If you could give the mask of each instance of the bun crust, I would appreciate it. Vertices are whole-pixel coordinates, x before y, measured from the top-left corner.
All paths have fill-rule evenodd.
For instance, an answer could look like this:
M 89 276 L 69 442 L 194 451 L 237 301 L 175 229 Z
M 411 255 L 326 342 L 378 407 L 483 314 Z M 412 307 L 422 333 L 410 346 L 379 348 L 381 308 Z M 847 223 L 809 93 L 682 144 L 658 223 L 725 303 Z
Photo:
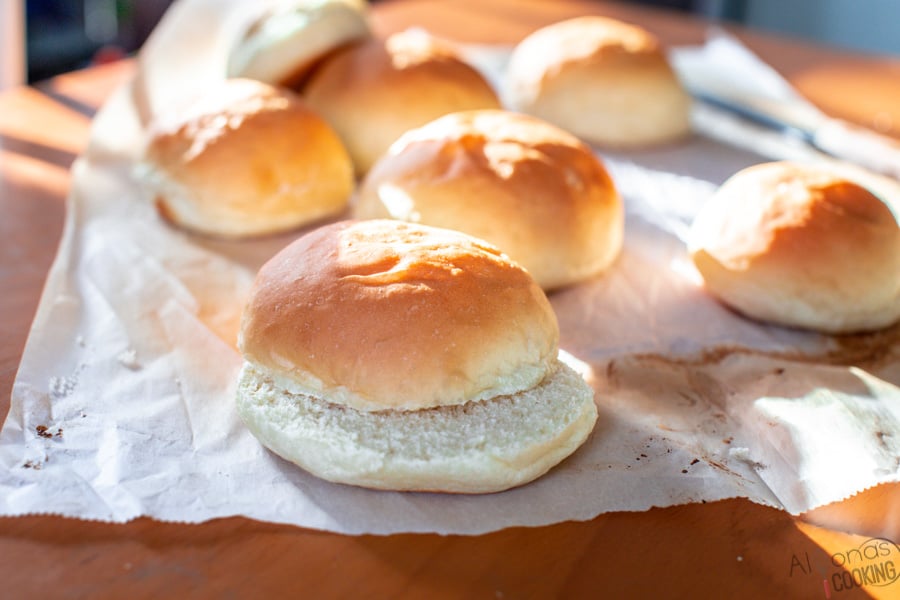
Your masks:
M 500 108 L 500 103 L 495 91 L 479 72 L 466 63 L 451 50 L 424 33 L 411 31 L 393 35 L 385 41 L 373 39 L 338 51 L 315 72 L 303 91 L 310 105 L 327 119 L 340 135 L 350 153 L 359 175 L 363 175 L 400 135 L 447 113 L 480 108 Z
M 611 147 L 638 147 L 662 144 L 685 137 L 690 131 L 689 112 L 691 101 L 678 80 L 656 38 L 644 29 L 605 17 L 587 16 L 559 22 L 535 31 L 515 47 L 508 66 L 505 85 L 507 100 L 514 109 L 540 117 L 573 133 L 590 143 Z
M 299 85 L 320 60 L 336 49 L 370 36 L 371 32 L 365 13 L 365 2 L 349 0 L 317 0 L 282 3 L 258 17 L 235 43 L 228 58 L 227 73 L 229 77 L 242 77 L 290 87 Z
M 227 237 L 257 236 L 289 230 L 339 213 L 345 209 L 354 186 L 352 167 L 348 154 L 331 128 L 293 93 L 253 80 L 231 78 L 170 119 L 164 118 L 153 124 L 140 169 L 142 182 L 153 196 L 162 215 L 173 223 L 199 233 Z
M 362 411 L 407 410 L 459 404 L 532 388 L 549 373 L 558 353 L 558 324 L 548 300 L 527 272 L 493 247 L 461 233 L 388 220 L 333 223 L 306 234 L 270 260 L 258 273 L 250 300 L 245 309 L 239 344 L 246 360 L 267 371 L 280 386 Z
M 830 333 L 846 333 L 879 329 L 900 320 L 900 228 L 888 205 L 866 189 L 842 176 L 819 167 L 784 161 L 759 165 L 741 171 L 728 180 L 697 216 L 689 236 L 689 251 L 710 292 L 742 313 L 764 321 Z
M 572 135 L 535 117 L 499 110 L 484 110 L 453 113 L 404 134 L 375 165 L 359 187 L 353 212 L 358 219 L 391 218 L 462 231 L 492 243 L 526 268 L 542 288 L 551 289 L 574 283 L 603 271 L 615 260 L 622 246 L 624 221 L 622 202 L 606 169 L 590 148 Z

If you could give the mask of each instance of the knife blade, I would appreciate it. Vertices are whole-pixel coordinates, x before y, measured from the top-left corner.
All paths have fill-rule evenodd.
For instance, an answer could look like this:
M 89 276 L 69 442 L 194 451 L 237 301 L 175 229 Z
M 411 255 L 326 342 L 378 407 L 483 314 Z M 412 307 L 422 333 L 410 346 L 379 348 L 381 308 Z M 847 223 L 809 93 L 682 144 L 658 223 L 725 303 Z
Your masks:
M 860 126 L 825 114 L 802 96 L 779 74 L 759 59 L 748 49 L 730 35 L 717 33 L 702 47 L 676 50 L 671 55 L 673 67 L 689 92 L 697 101 L 797 138 L 826 154 L 895 178 L 900 179 L 900 141 Z

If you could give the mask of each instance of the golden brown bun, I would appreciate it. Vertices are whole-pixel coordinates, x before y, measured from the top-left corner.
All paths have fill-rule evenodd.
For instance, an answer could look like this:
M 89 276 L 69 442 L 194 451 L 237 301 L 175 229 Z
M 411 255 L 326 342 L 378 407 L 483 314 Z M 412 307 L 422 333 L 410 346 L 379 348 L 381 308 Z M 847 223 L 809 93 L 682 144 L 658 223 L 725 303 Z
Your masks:
M 323 119 L 306 106 L 299 97 L 289 91 L 248 79 L 231 79 L 224 81 L 190 106 L 176 111 L 153 124 L 140 169 L 142 182 L 153 196 L 162 215 L 176 224 L 200 233 L 228 237 L 254 236 L 288 230 L 340 213 L 346 206 L 354 185 L 351 161 L 338 137 Z
M 371 170 L 360 187 L 354 209 L 356 218 L 392 218 L 462 231 L 492 243 L 526 268 L 545 290 L 574 283 L 605 270 L 619 254 L 623 239 L 623 207 L 619 196 L 603 164 L 586 145 L 572 135 L 535 117 L 499 110 L 481 110 L 450 114 L 403 135 Z
M 586 440 L 598 418 L 592 391 L 581 377 L 557 358 L 558 327 L 548 300 L 526 272 L 491 246 L 460 233 L 390 220 L 336 222 L 307 234 L 272 259 L 260 271 L 244 315 L 240 345 L 245 361 L 238 383 L 237 410 L 250 431 L 272 451 L 326 480 L 383 489 L 476 493 L 500 491 L 533 480 L 565 458 Z
M 689 251 L 710 292 L 739 311 L 754 318 L 775 323 L 831 333 L 844 333 L 879 329 L 900 320 L 900 226 L 887 205 L 863 187 L 823 167 L 787 162 L 761 164 L 741 171 L 728 180 L 698 214 L 690 232 Z
M 493 247 L 460 233 L 390 220 L 333 223 L 306 234 L 264 265 L 257 276 L 252 297 L 245 311 L 239 345 L 246 359 L 298 384 L 305 390 L 360 410 L 413 409 L 460 403 L 531 388 L 547 374 L 557 354 L 558 334 L 556 318 L 543 292 L 523 269 Z
M 358 175 L 363 175 L 401 134 L 450 112 L 482 108 L 499 108 L 500 103 L 494 90 L 481 74 L 462 60 L 450 49 L 440 44 L 423 32 L 409 31 L 393 35 L 385 41 L 371 40 L 341 50 L 328 59 L 312 76 L 303 92 L 309 104 L 327 119 L 338 132 L 351 154 Z
M 535 115 L 570 131 L 590 143 L 613 147 L 642 147 L 669 142 L 685 136 L 690 130 L 689 116 L 690 98 L 680 84 L 656 38 L 641 28 L 608 18 L 588 16 L 559 22 L 535 31 L 516 46 L 510 58 L 505 80 L 506 98 L 512 108 Z
M 353 42 L 369 37 L 371 33 L 365 12 L 366 4 L 363 0 L 290 0 L 277 4 L 251 22 L 234 45 L 228 59 L 227 76 L 255 79 L 277 85 L 298 85 L 320 60 L 336 49 Z

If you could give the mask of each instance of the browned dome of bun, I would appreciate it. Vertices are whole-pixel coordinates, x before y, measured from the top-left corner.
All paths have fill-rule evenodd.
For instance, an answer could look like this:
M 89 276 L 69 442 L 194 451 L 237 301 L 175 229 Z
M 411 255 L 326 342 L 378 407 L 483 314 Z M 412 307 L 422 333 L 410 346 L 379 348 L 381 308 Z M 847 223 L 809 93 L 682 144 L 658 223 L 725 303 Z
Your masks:
M 141 180 L 155 200 L 162 215 L 176 224 L 200 233 L 228 237 L 254 236 L 285 231 L 340 213 L 346 207 L 354 185 L 352 163 L 339 138 L 329 125 L 292 92 L 250 79 L 230 79 L 211 89 L 189 106 L 180 108 L 159 119 L 152 125 L 140 168 Z
M 359 189 L 353 213 L 358 218 L 392 218 L 462 231 L 492 243 L 526 268 L 545 290 L 581 281 L 606 269 L 618 255 L 623 241 L 623 204 L 602 162 L 576 137 L 535 117 L 501 110 L 477 110 L 450 114 L 410 131 L 400 138 L 369 172 Z
M 615 147 L 637 147 L 665 143 L 684 137 L 690 130 L 689 115 L 690 99 L 678 80 L 658 40 L 645 29 L 613 19 L 596 16 L 586 16 L 559 22 L 539 29 L 521 41 L 514 49 L 507 68 L 505 84 L 506 98 L 512 108 L 538 116 L 565 129 L 594 144 Z
M 336 223 L 308 233 L 268 262 L 259 272 L 242 324 L 240 347 L 246 359 L 333 401 L 363 410 L 414 409 L 465 402 L 531 388 L 546 375 L 557 356 L 558 331 L 555 316 L 546 297 L 527 272 L 495 248 L 461 233 L 387 220 Z
M 326 118 L 338 132 L 351 154 L 358 174 L 364 174 L 401 134 L 450 112 L 483 108 L 500 108 L 500 103 L 495 91 L 480 73 L 457 56 L 454 51 L 423 32 L 407 31 L 390 36 L 386 41 L 374 39 L 351 46 L 337 52 L 315 72 L 304 89 L 304 94 L 311 106 Z
M 710 292 L 742 313 L 761 320 L 831 333 L 844 333 L 884 328 L 900 319 L 900 228 L 888 205 L 865 188 L 826 167 L 784 161 L 753 166 L 732 176 L 698 214 L 689 235 L 689 251 Z
M 362 0 L 296 0 L 278 3 L 259 15 L 248 25 L 234 44 L 228 57 L 227 76 L 255 79 L 272 84 L 290 86 L 299 85 L 320 60 L 336 49 L 365 38 L 371 35 L 366 13 L 366 2 Z

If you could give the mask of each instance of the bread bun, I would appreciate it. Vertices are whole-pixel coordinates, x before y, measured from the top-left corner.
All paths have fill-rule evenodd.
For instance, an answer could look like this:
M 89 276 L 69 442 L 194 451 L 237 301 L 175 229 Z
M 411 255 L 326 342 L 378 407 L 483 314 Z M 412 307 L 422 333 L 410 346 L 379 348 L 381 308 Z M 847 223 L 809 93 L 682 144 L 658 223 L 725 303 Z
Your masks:
M 684 137 L 690 131 L 689 112 L 691 101 L 678 80 L 656 38 L 644 29 L 609 18 L 586 16 L 559 22 L 535 31 L 515 47 L 508 65 L 505 82 L 506 99 L 512 108 L 538 116 L 567 130 L 593 144 L 611 147 L 642 147 L 665 143 Z
M 361 0 L 288 0 L 271 7 L 252 21 L 233 45 L 227 61 L 227 76 L 234 78 L 248 78 L 283 86 L 299 86 L 316 64 L 335 49 L 369 37 L 371 33 L 365 10 L 367 4 Z
M 407 31 L 390 36 L 386 41 L 373 39 L 344 49 L 336 53 L 315 72 L 303 92 L 310 105 L 327 119 L 338 132 L 351 154 L 358 175 L 363 175 L 401 134 L 450 112 L 482 108 L 499 108 L 500 104 L 495 91 L 480 73 L 457 56 L 453 50 L 421 31 Z
M 529 274 L 490 245 L 461 233 L 391 220 L 342 221 L 307 233 L 269 261 L 259 272 L 243 317 L 239 346 L 245 359 L 236 402 L 242 419 L 265 446 L 320 477 L 339 482 L 385 489 L 467 492 L 497 491 L 532 480 L 569 455 L 586 439 L 597 417 L 592 391 L 577 374 L 558 360 L 558 325 L 549 302 Z
M 530 389 L 547 375 L 556 359 L 558 336 L 556 318 L 544 294 L 525 270 L 494 248 L 462 233 L 387 220 L 375 220 L 326 226 L 308 234 L 269 261 L 258 274 L 253 297 L 244 311 L 240 347 L 246 359 L 283 378 L 288 378 L 303 390 L 359 410 L 416 409 L 467 402 Z
M 888 206 L 865 188 L 825 168 L 787 161 L 755 165 L 732 176 L 696 216 L 688 240 L 689 251 L 710 292 L 727 304 L 750 317 L 779 324 L 831 333 L 847 333 L 880 329 L 900 320 L 900 226 Z
M 139 170 L 141 181 L 155 200 L 161 214 L 175 224 L 199 233 L 227 237 L 255 236 L 289 230 L 339 213 L 345 209 L 355 184 L 349 156 L 337 136 L 324 120 L 311 110 L 293 93 L 261 82 L 244 79 L 230 79 L 211 89 L 189 106 L 177 109 L 152 124 Z
M 623 204 L 602 162 L 576 137 L 535 117 L 499 110 L 480 110 L 449 114 L 403 135 L 375 165 L 360 185 L 353 211 L 356 218 L 392 218 L 458 230 L 490 242 L 525 267 L 545 291 L 580 281 L 606 269 L 618 255 L 623 243 Z

